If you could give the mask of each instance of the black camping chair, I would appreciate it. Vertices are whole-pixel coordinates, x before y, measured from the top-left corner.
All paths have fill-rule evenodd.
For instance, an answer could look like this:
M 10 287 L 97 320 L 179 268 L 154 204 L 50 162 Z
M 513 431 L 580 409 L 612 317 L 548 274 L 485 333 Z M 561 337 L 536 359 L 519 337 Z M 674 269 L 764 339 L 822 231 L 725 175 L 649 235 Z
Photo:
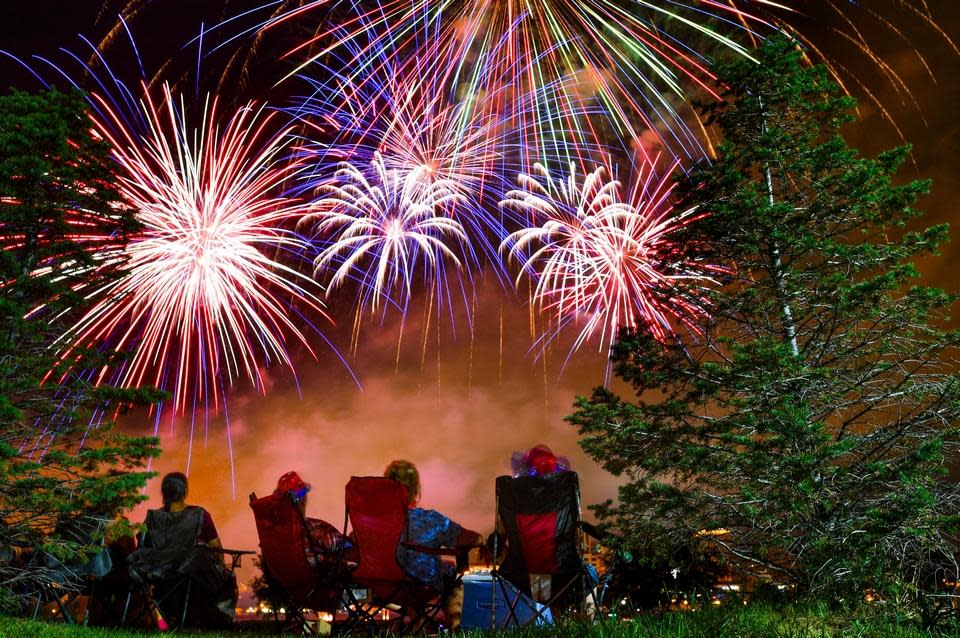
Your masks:
M 83 618 L 76 618 L 74 608 L 76 603 L 83 597 L 89 599 L 95 595 L 97 583 L 112 570 L 111 555 L 105 547 L 88 559 L 76 559 L 64 561 L 52 554 L 40 552 L 35 556 L 41 565 L 41 572 L 46 576 L 36 596 L 33 618 L 37 619 L 43 607 L 52 607 L 52 614 L 45 616 L 45 620 L 61 619 L 69 624 L 86 623 L 87 615 L 84 608 Z
M 204 511 L 201 507 L 189 507 L 178 512 L 149 510 L 146 519 L 146 531 L 139 548 L 127 558 L 131 584 L 121 622 L 122 627 L 128 623 L 129 605 L 135 590 L 139 589 L 148 603 L 130 622 L 134 625 L 145 614 L 159 613 L 172 627 L 184 627 L 190 617 L 191 602 L 206 602 L 210 604 L 204 615 L 197 614 L 197 626 L 222 627 L 231 625 L 237 596 L 235 570 L 243 556 L 256 552 L 213 548 L 196 543 L 203 523 Z
M 119 627 L 126 607 L 133 605 L 134 616 L 138 615 L 139 611 L 146 603 L 146 599 L 139 595 L 141 591 L 137 588 L 134 600 L 128 604 L 128 596 L 131 591 L 131 580 L 127 565 L 127 558 L 136 548 L 136 538 L 124 535 L 108 539 L 106 546 L 113 567 L 104 577 L 94 580 L 91 590 L 84 624 L 106 627 Z M 140 628 L 147 629 L 153 625 L 144 623 Z M 153 620 L 144 616 L 144 620 Z
M 69 529 L 58 526 L 58 536 L 64 540 L 87 544 L 98 537 L 99 550 L 87 557 L 77 556 L 66 559 L 38 548 L 32 554 L 28 568 L 40 577 L 35 582 L 36 587 L 31 593 L 34 600 L 33 618 L 37 619 L 44 608 L 44 620 L 62 620 L 69 624 L 87 621 L 86 610 L 89 606 L 89 600 L 94 594 L 97 584 L 111 572 L 113 565 L 111 554 L 102 543 L 102 532 L 109 521 L 94 517 L 83 517 L 73 521 Z M 75 616 L 76 607 L 81 598 L 87 598 L 88 606 L 80 608 L 84 611 L 83 619 Z
M 580 500 L 578 475 L 572 471 L 549 475 L 513 478 L 507 475 L 496 479 L 496 503 L 497 519 L 495 539 L 501 539 L 505 546 L 493 548 L 495 555 L 503 551 L 503 557 L 493 571 L 494 578 L 498 583 L 509 582 L 521 592 L 542 603 L 543 607 L 531 615 L 525 611 L 523 620 L 516 614 L 519 597 L 513 596 L 507 626 L 549 622 L 545 612 L 575 611 L 586 617 L 594 617 L 599 611 L 596 574 L 583 562 L 584 530 L 590 528 L 580 522 Z M 507 589 L 502 587 L 504 597 L 510 599 Z M 538 586 L 532 587 L 532 575 Z M 549 581 L 549 587 L 541 586 Z

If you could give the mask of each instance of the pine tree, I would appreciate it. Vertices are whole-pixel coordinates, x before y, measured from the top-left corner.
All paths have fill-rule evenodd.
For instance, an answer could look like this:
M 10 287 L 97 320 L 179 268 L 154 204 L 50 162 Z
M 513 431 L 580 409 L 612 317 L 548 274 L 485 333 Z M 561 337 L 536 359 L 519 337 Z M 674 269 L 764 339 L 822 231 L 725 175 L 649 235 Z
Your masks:
M 715 162 L 703 162 L 680 179 L 680 210 L 695 205 L 709 216 L 677 237 L 678 246 L 725 268 L 727 279 L 710 288 L 702 335 L 664 344 L 641 332 L 625 331 L 612 353 L 615 373 L 637 392 L 629 401 L 602 387 L 578 401 L 570 421 L 580 429 L 582 447 L 605 468 L 627 479 L 616 502 L 600 506 L 601 515 L 635 547 L 672 546 L 710 537 L 736 565 L 806 592 L 860 597 L 867 588 L 893 597 L 933 586 L 957 565 L 946 536 L 957 528 L 957 489 L 945 479 L 947 460 L 956 459 L 960 390 L 955 354 L 960 335 L 943 327 L 956 296 L 918 283 L 913 260 L 934 253 L 949 234 L 945 224 L 911 231 L 919 214 L 912 204 L 929 189 L 926 181 L 895 182 L 894 175 L 910 151 L 904 146 L 866 159 L 844 142 L 839 129 L 851 120 L 852 99 L 841 95 L 824 67 L 806 67 L 795 44 L 781 39 L 764 45 L 756 63 L 745 61 L 716 65 L 724 99 L 703 109 L 722 137 Z
M 65 562 L 82 561 L 96 551 L 105 531 L 103 525 L 141 500 L 141 492 L 148 475 L 142 467 L 158 450 L 154 439 L 132 438 L 113 433 L 103 417 L 114 412 L 117 404 L 156 400 L 155 391 L 128 392 L 92 383 L 90 373 L 121 355 L 116 353 L 78 352 L 67 362 L 59 362 L 56 344 L 86 304 L 85 297 L 121 275 L 125 243 L 138 226 L 132 211 L 122 204 L 111 173 L 106 143 L 93 139 L 82 96 L 52 92 L 38 95 L 16 92 L 0 98 L 0 242 L 4 248 L 0 262 L 0 472 L 0 546 L 7 560 L 0 561 L 0 604 L 18 603 L 29 597 L 46 578 L 44 554 Z

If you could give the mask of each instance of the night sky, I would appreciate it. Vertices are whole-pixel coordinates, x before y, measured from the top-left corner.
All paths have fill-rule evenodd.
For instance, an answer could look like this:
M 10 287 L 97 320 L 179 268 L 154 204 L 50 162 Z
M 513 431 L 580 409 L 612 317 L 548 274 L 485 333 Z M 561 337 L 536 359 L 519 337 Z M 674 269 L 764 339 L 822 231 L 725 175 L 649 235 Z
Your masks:
M 576 396 L 603 382 L 604 356 L 597 344 L 584 348 L 561 370 L 567 346 L 563 342 L 542 361 L 532 356 L 526 293 L 505 292 L 493 277 L 480 280 L 472 326 L 461 311 L 454 330 L 445 319 L 438 336 L 435 317 L 423 334 L 422 309 L 412 311 L 397 355 L 399 325 L 395 317 L 365 325 L 357 352 L 349 354 L 350 313 L 333 308 L 339 326 L 324 331 L 346 356 L 362 387 L 361 391 L 328 347 L 317 345 L 318 361 L 300 352 L 296 358 L 298 385 L 286 369 L 270 369 L 267 396 L 237 388 L 227 402 L 235 463 L 235 501 L 232 497 L 229 455 L 223 414 L 196 417 L 190 470 L 191 500 L 211 510 L 226 547 L 255 548 L 256 536 L 246 499 L 248 492 L 268 493 L 281 472 L 295 468 L 313 485 L 307 512 L 342 525 L 343 486 L 351 475 L 379 474 L 392 458 L 407 458 L 421 467 L 424 506 L 438 509 L 485 534 L 493 527 L 493 477 L 508 472 L 511 452 L 543 442 L 570 458 L 581 479 L 586 504 L 615 496 L 615 482 L 578 451 L 574 429 L 562 421 Z M 850 48 L 838 30 L 850 29 L 821 8 L 823 1 L 792 2 L 811 11 L 811 18 L 793 21 L 858 76 L 891 112 L 905 140 L 914 144 L 913 164 L 905 167 L 901 178 L 931 177 L 934 194 L 920 202 L 926 224 L 958 219 L 958 158 L 960 154 L 960 55 L 943 37 L 893 0 L 869 2 L 901 28 L 904 39 L 870 21 L 856 23 L 877 52 L 904 79 L 918 105 L 903 101 L 872 65 Z M 0 4 L 1 48 L 25 58 L 34 53 L 57 58 L 58 46 L 80 51 L 79 32 L 98 40 L 115 21 L 108 17 L 96 21 L 101 2 L 94 0 L 5 0 Z M 196 49 L 182 47 L 204 24 L 217 24 L 224 3 L 207 0 L 154 0 L 155 10 L 131 24 L 149 70 L 173 55 L 181 69 L 195 63 Z M 848 129 L 848 138 L 868 155 L 901 143 L 897 132 L 868 101 L 861 101 L 860 122 Z M 164 453 L 153 469 L 163 472 L 186 468 L 190 422 L 162 423 Z M 957 291 L 960 242 L 955 239 L 940 256 L 920 264 L 926 281 Z M 960 4 L 950 0 L 927 1 L 938 26 L 960 42 Z M 36 89 L 39 85 L 12 61 L 0 60 L 0 85 Z M 143 413 L 136 413 L 121 422 L 125 431 L 146 435 L 154 426 Z M 129 48 L 116 47 L 109 59 L 120 70 L 134 70 Z M 244 96 L 261 91 L 262 76 L 255 73 L 251 84 L 235 91 Z M 258 66 L 276 62 L 267 49 L 257 57 Z M 213 75 L 218 59 L 206 60 L 205 83 Z M 232 10 L 257 3 L 234 0 Z M 151 496 L 159 493 L 159 480 L 150 485 Z M 851 84 L 852 93 L 862 96 L 863 90 Z

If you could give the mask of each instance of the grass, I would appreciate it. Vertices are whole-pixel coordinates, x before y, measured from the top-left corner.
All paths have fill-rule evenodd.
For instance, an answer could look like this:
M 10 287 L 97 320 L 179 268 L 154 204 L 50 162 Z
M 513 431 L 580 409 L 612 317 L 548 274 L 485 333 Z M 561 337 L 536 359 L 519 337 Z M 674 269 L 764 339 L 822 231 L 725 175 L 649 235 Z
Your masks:
M 569 623 L 549 628 L 526 628 L 486 633 L 473 631 L 462 634 L 467 638 L 561 638 L 882 638 L 946 638 L 960 635 L 960 622 L 933 630 L 923 630 L 912 621 L 874 615 L 853 617 L 833 612 L 822 606 L 785 606 L 775 607 L 756 604 L 744 607 L 713 608 L 691 612 L 644 616 L 628 621 L 609 621 L 596 625 Z M 128 638 L 160 635 L 131 631 L 50 624 L 0 616 L 0 638 Z M 226 633 L 195 633 L 204 638 L 221 638 L 238 635 Z

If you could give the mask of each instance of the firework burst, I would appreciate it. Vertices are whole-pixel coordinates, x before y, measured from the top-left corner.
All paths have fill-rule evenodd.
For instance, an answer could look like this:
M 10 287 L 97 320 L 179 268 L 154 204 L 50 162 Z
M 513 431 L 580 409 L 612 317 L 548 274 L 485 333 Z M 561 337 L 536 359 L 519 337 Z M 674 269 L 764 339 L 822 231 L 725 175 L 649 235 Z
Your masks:
M 641 166 L 631 192 L 624 199 L 620 182 L 609 178 L 607 169 L 599 166 L 580 180 L 572 163 L 566 176 L 554 177 L 543 165 L 535 165 L 536 175 L 519 175 L 519 188 L 510 192 L 500 205 L 523 212 L 531 221 L 528 227 L 512 233 L 502 246 L 523 266 L 516 283 L 526 274 L 535 281 L 534 304 L 555 318 L 552 328 L 540 338 L 544 345 L 557 336 L 562 328 L 574 322 L 583 325 L 571 348 L 571 353 L 597 335 L 602 349 L 611 346 L 619 328 L 644 326 L 662 340 L 681 323 L 693 328 L 695 319 L 704 309 L 704 300 L 694 293 L 682 298 L 666 298 L 661 292 L 670 284 L 683 280 L 695 282 L 709 279 L 710 267 L 681 260 L 670 238 L 671 233 L 701 217 L 692 210 L 675 213 L 667 201 L 673 188 L 667 180 L 658 179 L 650 166 Z
M 349 280 L 359 282 L 358 311 L 367 306 L 374 312 L 385 301 L 405 310 L 412 292 L 414 279 L 420 272 L 426 281 L 440 284 L 446 263 L 458 268 L 462 265 L 462 247 L 468 241 L 462 225 L 447 213 L 465 200 L 460 183 L 447 178 L 425 179 L 420 172 L 389 168 L 387 161 L 377 151 L 367 170 L 347 162 L 341 164 L 334 177 L 334 183 L 322 187 L 313 212 L 303 219 L 303 223 L 312 225 L 316 234 L 328 243 L 314 262 L 318 278 L 331 271 L 329 289 L 336 289 Z
M 291 304 L 299 303 L 322 313 L 320 300 L 311 292 L 313 281 L 275 258 L 283 252 L 298 253 L 307 247 L 305 241 L 284 227 L 304 214 L 304 204 L 281 196 L 271 196 L 300 170 L 298 163 L 285 161 L 289 130 L 271 133 L 276 114 L 250 104 L 236 112 L 221 129 L 216 98 L 205 103 L 199 128 L 190 128 L 184 110 L 165 85 L 162 103 L 156 105 L 145 88 L 138 119 L 147 125 L 142 136 L 127 126 L 128 121 L 106 100 L 96 94 L 91 97 L 98 113 L 93 118 L 93 133 L 111 143 L 121 194 L 144 228 L 126 247 L 126 277 L 104 288 L 86 292 L 94 305 L 59 343 L 67 362 L 75 349 L 86 346 L 137 351 L 121 371 L 103 369 L 98 376 L 127 387 L 151 385 L 171 390 L 176 410 L 183 410 L 191 396 L 215 407 L 221 403 L 221 383 L 246 378 L 263 390 L 260 363 L 292 364 L 285 345 L 288 334 L 310 349 L 307 339 L 289 317 Z
M 895 128 L 899 118 L 884 95 L 893 92 L 901 101 L 919 107 L 904 76 L 883 54 L 882 45 L 891 40 L 902 41 L 933 79 L 935 66 L 929 59 L 930 43 L 939 39 L 960 56 L 960 49 L 938 23 L 928 2 L 887 0 L 865 3 L 848 0 L 650 0 L 582 2 L 578 0 L 383 0 L 369 5 L 339 0 L 286 0 L 262 6 L 270 14 L 254 32 L 259 39 L 269 30 L 291 22 L 312 34 L 289 54 L 305 60 L 303 67 L 356 40 L 373 40 L 347 68 L 365 68 L 380 50 L 399 51 L 405 59 L 418 49 L 427 58 L 444 56 L 455 61 L 452 77 L 463 82 L 473 79 L 477 69 L 492 65 L 501 70 L 477 85 L 482 92 L 503 79 L 534 102 L 523 106 L 515 117 L 515 127 L 527 131 L 530 152 L 553 134 L 543 123 L 559 121 L 565 111 L 582 110 L 585 102 L 598 103 L 606 113 L 603 124 L 572 122 L 578 140 L 591 145 L 608 123 L 622 140 L 653 139 L 680 160 L 697 159 L 709 152 L 709 139 L 688 99 L 712 94 L 716 87 L 709 67 L 713 58 L 731 53 L 749 57 L 749 50 L 770 33 L 786 32 L 803 44 L 813 61 L 825 61 L 844 89 L 870 100 Z M 564 78 L 564 88 L 553 101 L 530 89 Z M 855 70 L 865 64 L 880 71 L 867 76 Z M 922 42 L 908 38 L 911 31 L 927 34 Z M 537 113 L 551 109 L 554 115 L 546 120 Z
M 453 244 L 422 261 L 426 287 L 436 296 L 438 313 L 446 305 L 453 323 L 455 298 L 462 298 L 469 322 L 474 273 L 488 267 L 504 284 L 508 281 L 499 250 L 509 224 L 516 225 L 511 212 L 496 206 L 510 187 L 505 175 L 519 171 L 522 141 L 496 109 L 483 107 L 478 103 L 490 101 L 505 103 L 512 97 L 499 92 L 472 99 L 458 99 L 450 73 L 455 66 L 442 58 L 404 59 L 396 52 L 382 51 L 378 63 L 356 74 L 344 61 L 314 65 L 302 77 L 312 91 L 287 111 L 303 125 L 298 152 L 309 169 L 300 176 L 298 192 L 316 199 L 325 214 L 310 218 L 317 241 L 333 243 L 316 262 L 316 276 L 336 289 L 349 281 L 359 282 L 357 310 L 378 310 L 386 299 L 406 312 L 412 275 L 399 276 L 395 269 L 406 271 L 406 264 L 382 262 L 382 272 L 348 275 L 374 250 L 362 241 L 341 242 L 341 223 L 352 227 L 363 219 L 373 221 L 369 229 L 386 236 L 382 226 L 398 216 L 409 220 L 401 226 L 434 225 L 431 236 Z M 394 202 L 380 202 L 378 211 L 352 211 L 352 221 L 329 216 L 330 207 L 343 206 L 330 198 L 344 183 L 356 188 L 375 187 L 386 190 Z M 443 200 L 443 215 L 424 216 L 438 198 Z M 350 249 L 364 248 L 368 254 L 354 259 L 346 252 Z
M 310 169 L 300 179 L 301 192 L 315 192 L 331 182 L 340 162 L 347 161 L 357 166 L 372 163 L 376 154 L 387 170 L 394 171 L 412 186 L 429 191 L 435 183 L 456 184 L 461 195 L 455 216 L 470 233 L 472 241 L 467 265 L 480 264 L 480 254 L 485 253 L 494 264 L 498 263 L 497 246 L 505 235 L 500 219 L 489 212 L 507 188 L 502 169 L 511 150 L 508 132 L 493 113 L 477 113 L 473 102 L 455 99 L 443 84 L 444 63 L 434 60 L 426 62 L 411 75 L 409 66 L 403 68 L 391 57 L 385 57 L 377 67 L 358 77 L 347 75 L 327 65 L 320 65 L 302 78 L 311 85 L 311 94 L 299 100 L 289 112 L 303 124 L 304 131 L 299 150 Z

